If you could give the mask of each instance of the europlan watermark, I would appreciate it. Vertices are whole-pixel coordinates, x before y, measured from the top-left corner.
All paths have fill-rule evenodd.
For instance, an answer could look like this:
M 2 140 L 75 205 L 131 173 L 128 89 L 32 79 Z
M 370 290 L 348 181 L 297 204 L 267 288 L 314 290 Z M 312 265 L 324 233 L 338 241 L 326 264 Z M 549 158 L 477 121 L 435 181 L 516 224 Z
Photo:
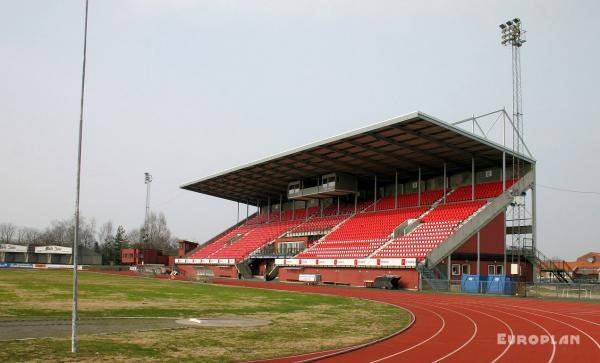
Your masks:
M 497 338 L 497 345 L 543 345 L 547 344 L 558 345 L 580 345 L 580 335 L 564 335 L 560 336 L 550 335 L 515 335 L 503 333 L 498 333 Z

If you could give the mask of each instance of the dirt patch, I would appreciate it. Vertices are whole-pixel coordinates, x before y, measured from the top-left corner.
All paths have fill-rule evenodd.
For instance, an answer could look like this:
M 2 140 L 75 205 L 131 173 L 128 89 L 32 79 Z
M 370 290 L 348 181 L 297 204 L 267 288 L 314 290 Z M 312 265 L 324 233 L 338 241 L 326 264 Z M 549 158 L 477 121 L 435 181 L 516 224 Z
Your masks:
M 184 319 L 176 320 L 176 323 L 182 325 L 186 326 L 207 327 L 250 327 L 263 326 L 271 324 L 271 321 L 267 320 L 257 319 L 247 319 L 225 318 L 191 318 L 189 319 Z
M 32 339 L 51 337 L 68 337 L 71 333 L 71 321 L 64 319 L 34 318 L 0 318 L 0 341 Z M 147 330 L 153 330 L 175 328 L 181 328 L 182 326 L 176 323 L 174 319 L 150 318 L 95 318 L 93 319 L 83 319 L 78 322 L 78 333 L 82 335 L 95 334 L 118 333 Z

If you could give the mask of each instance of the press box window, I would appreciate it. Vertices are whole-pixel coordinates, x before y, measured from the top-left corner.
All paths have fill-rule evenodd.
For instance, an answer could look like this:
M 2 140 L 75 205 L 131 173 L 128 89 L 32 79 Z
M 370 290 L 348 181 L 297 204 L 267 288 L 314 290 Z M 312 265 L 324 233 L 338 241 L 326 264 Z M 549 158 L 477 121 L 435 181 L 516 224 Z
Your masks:
M 497 265 L 496 268 L 496 275 L 504 275 L 504 266 L 502 265 Z
M 460 275 L 460 265 L 458 264 L 452 264 L 451 269 L 452 275 L 455 276 Z
M 462 274 L 465 275 L 470 275 L 470 265 L 466 264 L 463 264 L 462 267 Z

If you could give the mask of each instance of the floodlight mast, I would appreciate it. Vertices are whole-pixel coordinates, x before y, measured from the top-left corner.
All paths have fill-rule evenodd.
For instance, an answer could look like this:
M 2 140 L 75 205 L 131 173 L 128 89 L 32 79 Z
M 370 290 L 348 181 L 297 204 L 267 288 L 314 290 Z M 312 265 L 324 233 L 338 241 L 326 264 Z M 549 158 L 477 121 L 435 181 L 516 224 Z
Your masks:
M 515 18 L 499 25 L 501 32 L 501 45 L 506 46 L 511 45 L 512 61 L 512 96 L 513 118 L 515 129 L 513 133 L 513 179 L 519 180 L 524 175 L 524 162 L 519 156 L 522 152 L 524 136 L 522 101 L 520 49 L 526 41 L 525 36 L 525 31 L 519 18 Z M 512 208 L 512 252 L 513 262 L 515 262 L 515 257 L 520 269 L 520 264 L 521 250 L 525 248 L 524 244 L 524 240 L 526 232 L 523 228 L 526 211 L 525 208 L 525 198 L 515 198 Z M 532 249 L 536 242 L 532 241 Z M 518 252 L 515 256 L 515 247 Z
M 79 240 L 80 210 L 80 193 L 82 146 L 83 126 L 84 104 L 85 79 L 86 69 L 87 32 L 88 26 L 88 0 L 85 0 L 85 7 L 84 36 L 81 87 L 80 110 L 78 142 L 77 174 L 76 181 L 75 219 L 74 236 L 72 251 L 73 279 L 72 290 L 73 290 L 72 301 L 71 336 L 71 353 L 77 353 L 77 332 L 78 310 L 78 278 L 77 274 L 78 266 L 78 248 Z
M 147 188 L 146 199 L 145 221 L 144 224 L 144 234 L 143 238 L 144 242 L 147 242 L 149 236 L 148 231 L 149 216 L 150 210 L 150 187 L 152 180 L 152 176 L 150 173 L 146 172 L 144 173 L 145 177 L 145 183 Z

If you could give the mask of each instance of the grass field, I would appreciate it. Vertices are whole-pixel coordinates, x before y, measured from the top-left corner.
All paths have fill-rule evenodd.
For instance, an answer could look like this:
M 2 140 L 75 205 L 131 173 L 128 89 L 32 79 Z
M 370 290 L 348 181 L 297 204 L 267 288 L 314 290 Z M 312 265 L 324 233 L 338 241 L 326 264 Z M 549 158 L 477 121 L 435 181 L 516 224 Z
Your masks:
M 238 317 L 268 319 L 273 323 L 267 326 L 250 328 L 232 328 L 184 327 L 172 329 L 159 329 L 150 323 L 147 328 L 157 330 L 98 334 L 81 334 L 79 341 L 79 351 L 75 357 L 69 353 L 70 342 L 69 338 L 49 338 L 20 341 L 0 342 L 0 361 L 111 361 L 115 360 L 228 362 L 281 356 L 345 346 L 364 342 L 388 335 L 404 327 L 410 319 L 408 313 L 395 307 L 369 301 L 339 297 L 252 289 L 85 272 L 80 274 L 80 315 L 83 320 L 102 317 L 169 317 L 180 318 L 203 317 Z M 0 270 L 0 330 L 3 320 L 57 319 L 70 317 L 71 273 L 63 271 L 20 270 Z

